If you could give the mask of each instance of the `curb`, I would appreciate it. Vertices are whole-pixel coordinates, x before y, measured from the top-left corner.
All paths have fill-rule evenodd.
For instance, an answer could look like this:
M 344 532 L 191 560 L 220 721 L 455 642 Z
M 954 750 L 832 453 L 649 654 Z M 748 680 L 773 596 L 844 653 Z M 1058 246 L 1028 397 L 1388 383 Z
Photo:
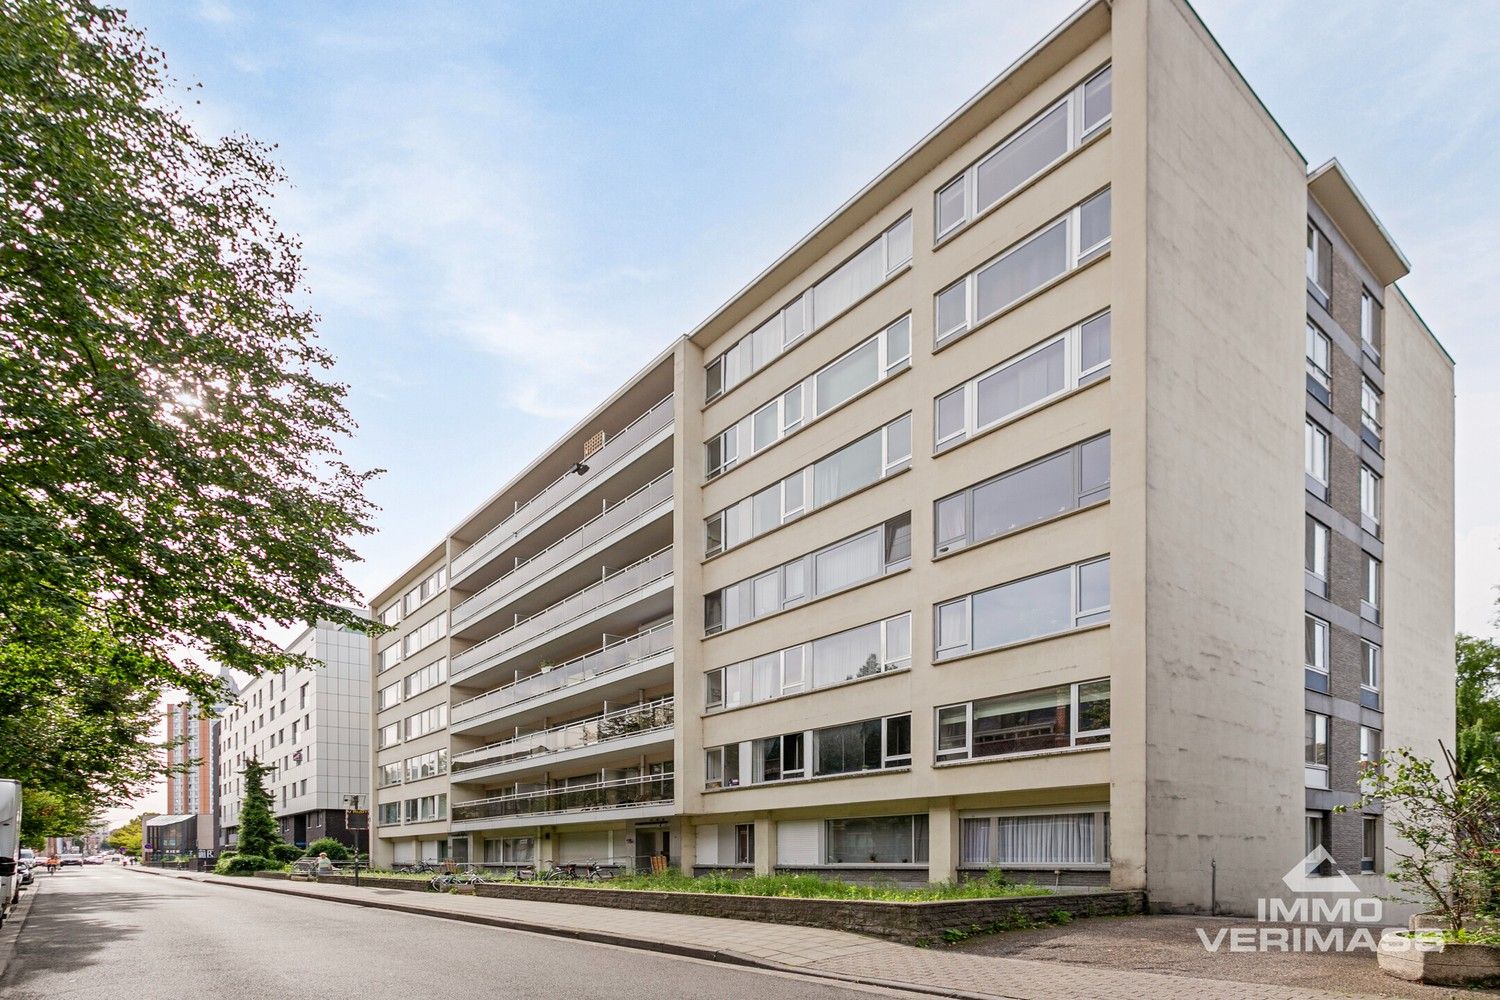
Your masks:
M 2 982 L 16 951 L 19 936 L 24 927 L 40 885 L 34 880 L 32 885 L 23 890 L 20 902 L 16 905 L 0 930 L 0 982 Z
M 485 914 L 459 912 L 384 900 L 335 897 L 269 883 L 264 885 L 211 876 L 201 878 L 140 869 L 163 877 L 185 879 L 205 883 L 423 916 L 503 929 L 539 934 L 597 944 L 603 944 L 785 974 L 959 1000 L 994 1000 L 1008 997 L 1004 994 L 979 993 L 865 976 L 856 976 L 773 962 L 735 952 L 670 942 L 647 940 L 620 934 L 533 923 Z

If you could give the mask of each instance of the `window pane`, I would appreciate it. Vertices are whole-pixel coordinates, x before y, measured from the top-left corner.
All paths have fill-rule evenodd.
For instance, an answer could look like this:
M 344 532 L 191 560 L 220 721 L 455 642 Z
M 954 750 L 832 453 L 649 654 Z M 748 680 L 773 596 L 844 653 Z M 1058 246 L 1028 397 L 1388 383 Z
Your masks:
M 882 470 L 882 444 L 880 431 L 866 436 L 814 465 L 814 504 L 820 507 L 879 480 Z
M 977 318 L 982 319 L 992 315 L 1067 270 L 1067 228 L 1065 220 L 1061 220 L 1027 243 L 978 273 L 977 278 Z
M 886 362 L 888 370 L 897 366 L 903 361 L 910 358 L 910 318 L 904 318 L 885 330 L 886 342 Z
M 1111 330 L 1111 314 L 1107 312 L 1084 323 L 1081 330 L 1081 371 L 1087 371 L 1109 362 L 1111 358 L 1110 334 Z
M 722 670 L 716 670 L 706 674 L 706 707 L 716 707 L 722 705 L 724 696 L 723 685 L 724 679 Z
M 911 420 L 909 415 L 895 421 L 885 427 L 886 437 L 886 462 L 889 467 L 911 458 Z
M 914 833 L 920 819 L 924 826 L 926 817 L 899 816 L 832 820 L 826 821 L 826 864 L 897 864 L 920 863 L 926 860 L 926 850 L 916 851 L 918 837 Z
M 1106 680 L 1083 683 L 1078 686 L 1078 704 L 1079 732 L 1093 732 L 1108 731 L 1110 727 L 1110 683 Z
M 964 328 L 967 324 L 966 291 L 966 281 L 961 281 L 938 294 L 936 309 L 936 338 L 940 340 L 949 335 Z
M 911 560 L 911 522 L 910 515 L 903 515 L 885 524 L 885 566 L 888 567 Z
M 988 207 L 1068 151 L 1068 110 L 1065 103 L 1060 104 L 980 164 L 976 168 L 979 211 Z
M 874 623 L 814 641 L 812 645 L 814 687 L 822 687 L 881 672 L 880 655 L 880 624 Z
M 963 753 L 967 745 L 967 706 L 959 705 L 939 709 L 937 719 L 937 751 L 939 756 L 951 756 Z
M 1075 864 L 1091 863 L 1096 860 L 1094 841 L 1094 817 L 1092 813 L 998 817 L 999 849 L 994 862 L 998 864 Z
M 911 719 L 910 715 L 888 718 L 885 723 L 885 758 L 909 758 L 911 754 Z
M 939 547 L 966 540 L 966 494 L 959 494 L 939 501 L 936 506 L 936 541 Z
M 938 398 L 936 405 L 936 429 L 937 441 L 943 441 L 960 434 L 964 431 L 965 419 L 965 388 L 961 387 Z
M 965 865 L 984 865 L 990 863 L 990 835 L 993 823 L 992 818 L 964 818 L 961 822 L 961 863 Z
M 1108 488 L 1110 480 L 1110 436 L 1108 434 L 1084 443 L 1080 448 L 1080 478 L 1079 491 L 1081 499 L 1094 499 L 1090 495 Z
M 886 247 L 886 265 L 887 273 L 893 272 L 900 266 L 911 260 L 912 254 L 912 224 L 910 214 L 889 229 L 885 235 Z
M 911 617 L 908 613 L 885 621 L 886 667 L 891 668 L 909 665 L 911 653 Z
M 1071 746 L 1071 688 L 1067 686 L 977 701 L 973 705 L 972 756 L 976 758 L 1061 748 Z
M 753 498 L 753 532 L 756 536 L 780 526 L 781 502 L 781 485 L 777 484 L 759 492 Z
M 984 427 L 1062 390 L 1065 382 L 1065 360 L 1064 341 L 1058 340 L 978 382 L 977 426 Z
M 973 596 L 972 648 L 977 650 L 991 648 L 1072 628 L 1072 595 L 1073 573 L 1069 567 L 984 591 Z
M 782 486 L 785 510 L 790 515 L 803 509 L 805 501 L 804 495 L 806 478 L 803 472 L 799 471 L 783 481 Z
M 1107 67 L 1085 84 L 1083 107 L 1083 128 L 1086 133 L 1111 115 L 1111 68 Z
M 817 554 L 814 558 L 814 586 L 816 595 L 822 595 L 880 575 L 882 568 L 882 532 L 877 530 L 869 532 Z
M 816 376 L 816 389 L 817 411 L 820 415 L 876 382 L 878 378 L 878 341 L 871 340 L 846 357 L 836 362 Z
M 1110 239 L 1110 191 L 1106 190 L 1085 202 L 1081 207 L 1080 236 L 1080 252 L 1085 252 Z
M 877 240 L 813 288 L 813 314 L 815 327 L 821 326 L 843 311 L 885 279 L 884 253 L 881 241 Z
M 802 418 L 802 402 L 803 398 L 802 387 L 799 385 L 782 396 L 782 426 L 788 428 L 798 425 Z
M 1108 608 L 1110 603 L 1109 570 L 1110 564 L 1108 558 L 1078 566 L 1079 582 L 1079 599 L 1078 610 L 1080 615 Z
M 937 606 L 937 649 L 942 650 L 960 650 L 967 647 L 968 603 L 966 599 L 960 599 Z
M 779 434 L 779 417 L 777 404 L 772 403 L 756 411 L 753 418 L 753 450 L 759 450 L 776 441 Z
M 773 572 L 758 578 L 753 582 L 754 602 L 753 616 L 757 617 L 779 611 L 781 606 L 779 582 L 780 578 L 779 572 Z
M 979 487 L 973 491 L 973 541 L 984 540 L 1070 509 L 1074 506 L 1073 454 L 1070 450 Z
M 945 233 L 963 221 L 965 215 L 964 204 L 965 177 L 960 177 L 941 190 L 937 196 L 936 222 L 938 235 Z

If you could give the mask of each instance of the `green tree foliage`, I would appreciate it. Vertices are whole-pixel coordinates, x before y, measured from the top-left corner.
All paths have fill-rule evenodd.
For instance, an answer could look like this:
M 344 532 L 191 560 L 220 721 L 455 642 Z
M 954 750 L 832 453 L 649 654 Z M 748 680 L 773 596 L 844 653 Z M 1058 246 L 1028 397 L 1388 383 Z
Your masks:
M 132 819 L 122 826 L 109 832 L 104 841 L 104 846 L 133 855 L 140 855 L 143 843 L 143 823 L 149 814 L 143 814 Z
M 352 856 L 350 849 L 343 843 L 331 837 L 324 837 L 310 842 L 302 856 L 315 858 L 321 853 L 326 853 L 330 860 L 337 861 L 349 860 Z
M 1492 760 L 1500 774 L 1500 645 L 1493 641 L 1460 634 L 1456 640 L 1457 761 L 1464 773 L 1473 773 L 1481 760 Z
M 82 835 L 95 824 L 96 816 L 91 800 L 85 797 L 63 795 L 41 788 L 28 788 L 23 786 L 21 837 L 23 845 L 42 851 L 47 837 L 73 837 Z
M 243 856 L 253 856 L 264 859 L 272 857 L 274 847 L 282 842 L 277 823 L 272 812 L 273 799 L 263 782 L 269 769 L 256 759 L 247 760 L 242 771 L 244 787 L 237 833 L 236 851 Z
M 199 663 L 210 661 L 253 674 L 290 665 L 261 628 L 327 620 L 359 629 L 370 628 L 344 607 L 358 598 L 339 566 L 354 558 L 349 540 L 368 530 L 367 474 L 341 462 L 337 447 L 352 430 L 342 386 L 327 376 L 334 361 L 315 341 L 315 317 L 304 307 L 299 244 L 278 229 L 268 205 L 283 177 L 262 143 L 240 135 L 212 141 L 198 134 L 176 107 L 164 61 L 119 11 L 81 0 L 0 0 L 0 707 L 0 771 L 33 787 L 89 796 L 102 805 L 119 801 L 162 772 L 164 761 L 143 727 L 151 701 L 169 688 L 182 688 L 203 704 L 216 704 L 223 692 Z

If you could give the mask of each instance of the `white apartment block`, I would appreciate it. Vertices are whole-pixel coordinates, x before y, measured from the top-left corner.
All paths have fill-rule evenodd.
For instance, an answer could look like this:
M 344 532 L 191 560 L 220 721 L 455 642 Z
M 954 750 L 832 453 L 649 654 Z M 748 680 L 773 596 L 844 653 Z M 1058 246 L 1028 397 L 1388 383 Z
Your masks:
M 375 863 L 445 857 L 497 865 L 607 859 L 640 866 L 659 856 L 686 870 L 807 871 L 919 881 L 968 877 L 992 868 L 1048 881 L 1146 889 L 1157 908 L 1251 910 L 1314 845 L 1378 890 L 1386 830 L 1379 807 L 1343 813 L 1383 745 L 1430 753 L 1453 732 L 1453 363 L 1395 285 L 1410 266 L 1337 161 L 1310 167 L 1184 0 L 1088 2 L 685 337 L 676 341 L 458 524 L 374 598 L 370 611 L 392 630 L 372 641 Z
M 219 717 L 219 822 L 223 846 L 234 846 L 243 794 L 243 764 L 255 757 L 271 768 L 267 782 L 284 841 L 301 846 L 327 835 L 354 844 L 345 822 L 346 795 L 369 795 L 370 639 L 358 633 L 323 622 L 305 632 L 285 648 L 287 652 L 311 658 L 318 664 L 254 678 L 240 693 L 237 701 Z

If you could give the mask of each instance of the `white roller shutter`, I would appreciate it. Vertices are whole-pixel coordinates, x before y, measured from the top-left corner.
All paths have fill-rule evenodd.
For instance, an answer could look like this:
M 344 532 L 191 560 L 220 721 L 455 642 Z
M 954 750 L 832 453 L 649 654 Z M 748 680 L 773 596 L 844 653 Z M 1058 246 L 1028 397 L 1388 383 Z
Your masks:
M 818 865 L 822 863 L 820 845 L 823 822 L 819 820 L 801 820 L 797 821 L 782 821 L 777 824 L 777 862 L 779 866 Z
M 696 864 L 700 866 L 715 866 L 721 864 L 719 846 L 719 826 L 710 824 L 695 827 L 696 843 Z
M 584 862 L 596 860 L 605 861 L 609 855 L 609 831 L 585 831 L 559 834 L 558 860 L 562 862 Z
M 412 840 L 400 840 L 393 843 L 393 862 L 399 864 L 410 864 L 416 862 L 416 842 Z

